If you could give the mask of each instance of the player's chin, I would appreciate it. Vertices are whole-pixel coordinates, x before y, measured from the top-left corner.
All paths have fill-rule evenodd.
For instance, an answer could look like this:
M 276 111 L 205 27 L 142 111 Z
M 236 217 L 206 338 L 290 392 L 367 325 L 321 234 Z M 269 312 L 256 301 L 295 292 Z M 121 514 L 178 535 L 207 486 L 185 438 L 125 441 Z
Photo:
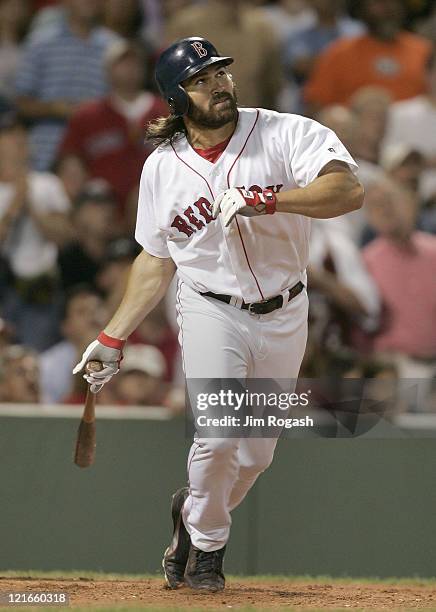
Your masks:
M 237 114 L 237 110 L 231 103 L 231 101 L 225 101 L 229 103 L 224 106 L 224 103 L 220 109 L 221 105 L 217 105 L 218 107 L 214 107 L 212 111 L 211 111 L 213 115 L 215 120 L 220 121 L 224 124 L 234 120 Z

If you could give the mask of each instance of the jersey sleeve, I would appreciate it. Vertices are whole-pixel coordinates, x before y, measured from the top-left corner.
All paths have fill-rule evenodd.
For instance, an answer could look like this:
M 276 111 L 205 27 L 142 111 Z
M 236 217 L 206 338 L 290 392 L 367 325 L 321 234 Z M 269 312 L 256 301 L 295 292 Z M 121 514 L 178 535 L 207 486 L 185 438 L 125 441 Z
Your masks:
M 332 161 L 337 160 L 347 163 L 353 172 L 357 172 L 358 166 L 345 147 L 333 131 L 317 122 L 307 118 L 300 117 L 289 137 L 291 170 L 296 184 L 300 187 L 306 186 L 314 180 L 325 165 Z
M 135 235 L 136 241 L 150 254 L 156 257 L 163 258 L 169 258 L 170 254 L 167 245 L 166 236 L 164 232 L 159 228 L 155 208 L 158 203 L 155 202 L 151 177 L 153 170 L 150 163 L 146 162 L 141 175 Z

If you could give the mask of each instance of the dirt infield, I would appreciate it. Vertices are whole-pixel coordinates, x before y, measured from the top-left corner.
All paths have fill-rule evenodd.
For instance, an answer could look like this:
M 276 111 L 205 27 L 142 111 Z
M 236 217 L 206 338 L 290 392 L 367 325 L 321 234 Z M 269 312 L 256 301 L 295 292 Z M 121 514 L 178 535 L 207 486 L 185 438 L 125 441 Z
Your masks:
M 107 607 L 112 609 L 138 606 L 153 609 L 165 608 L 176 609 L 231 609 L 246 608 L 254 610 L 281 609 L 320 609 L 333 610 L 342 609 L 387 610 L 436 609 L 436 585 L 416 582 L 399 584 L 339 581 L 309 581 L 269 578 L 258 581 L 254 578 L 229 578 L 225 592 L 215 594 L 203 594 L 184 588 L 177 591 L 171 591 L 164 588 L 161 579 L 151 578 L 132 580 L 121 580 L 78 578 L 71 579 L 15 577 L 0 577 L 0 593 L 13 592 L 62 592 L 69 593 L 71 607 Z

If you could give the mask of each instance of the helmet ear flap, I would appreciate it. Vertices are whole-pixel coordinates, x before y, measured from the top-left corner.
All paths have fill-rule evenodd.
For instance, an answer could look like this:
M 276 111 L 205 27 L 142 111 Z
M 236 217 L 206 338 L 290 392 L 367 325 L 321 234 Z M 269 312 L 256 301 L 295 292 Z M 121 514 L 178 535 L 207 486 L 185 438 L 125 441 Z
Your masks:
M 187 113 L 189 105 L 189 99 L 187 94 L 181 85 L 177 85 L 174 89 L 171 96 L 166 99 L 170 107 L 173 114 L 177 117 L 181 117 Z

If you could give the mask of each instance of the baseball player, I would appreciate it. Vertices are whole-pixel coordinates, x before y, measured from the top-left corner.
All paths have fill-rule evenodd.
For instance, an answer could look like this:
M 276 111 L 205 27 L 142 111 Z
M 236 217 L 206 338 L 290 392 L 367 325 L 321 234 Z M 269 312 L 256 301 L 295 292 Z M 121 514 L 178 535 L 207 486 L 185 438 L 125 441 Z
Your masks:
M 364 192 L 355 175 L 356 164 L 333 132 L 309 118 L 262 109 L 237 107 L 235 85 L 228 69 L 234 58 L 221 56 L 210 42 L 197 36 L 178 41 L 163 52 L 157 64 L 156 76 L 160 91 L 172 110 L 168 117 L 157 119 L 147 134 L 158 146 L 146 161 L 141 178 L 136 231 L 136 238 L 143 249 L 133 264 L 124 298 L 109 324 L 87 348 L 74 372 L 83 371 L 88 360 L 100 360 L 104 367 L 99 373 L 83 374 L 95 393 L 118 371 L 126 339 L 164 295 L 176 270 L 178 277 L 177 307 L 184 372 L 187 378 L 245 379 L 252 378 L 297 379 L 306 346 L 308 301 L 305 285 L 310 219 L 335 217 L 361 207 Z M 203 438 L 196 436 L 188 457 L 189 486 L 175 492 L 172 503 L 173 537 L 162 562 L 168 588 L 184 586 L 216 592 L 224 588 L 223 558 L 230 531 L 231 511 L 239 505 L 257 478 L 271 463 L 277 439 L 259 438 Z

